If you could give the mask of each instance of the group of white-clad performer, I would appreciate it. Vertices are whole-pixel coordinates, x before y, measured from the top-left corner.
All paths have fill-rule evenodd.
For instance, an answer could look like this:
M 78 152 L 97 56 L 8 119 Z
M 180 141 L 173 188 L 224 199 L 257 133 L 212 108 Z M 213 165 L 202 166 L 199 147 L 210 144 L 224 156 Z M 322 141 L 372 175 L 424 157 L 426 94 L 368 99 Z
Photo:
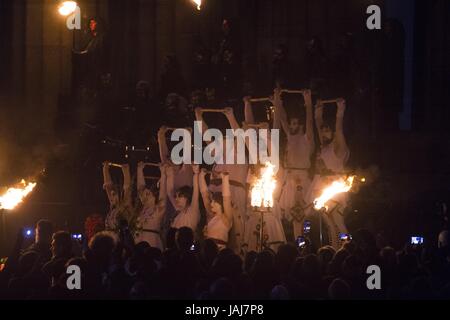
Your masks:
M 245 120 L 241 127 L 236 119 L 232 108 L 219 109 L 215 110 L 195 108 L 196 121 L 201 121 L 204 133 L 208 128 L 203 116 L 207 112 L 222 113 L 227 119 L 231 129 L 266 128 L 270 130 L 281 129 L 286 137 L 286 146 L 283 157 L 283 161 L 277 173 L 277 187 L 274 193 L 274 208 L 265 214 L 263 223 L 260 214 L 252 210 L 250 198 L 252 181 L 259 176 L 260 164 L 213 164 L 211 171 L 194 164 L 175 165 L 171 162 L 169 149 L 167 145 L 167 133 L 175 128 L 161 127 L 158 132 L 158 139 L 161 163 L 157 164 L 138 163 L 136 177 L 137 205 L 131 200 L 132 184 L 129 165 L 116 165 L 106 161 L 103 166 L 104 186 L 110 205 L 110 210 L 105 221 L 106 229 L 117 230 L 117 218 L 122 206 L 138 206 L 138 231 L 135 236 L 136 243 L 146 241 L 152 246 L 163 249 L 162 224 L 170 203 L 176 212 L 170 224 L 172 228 L 190 227 L 195 233 L 200 226 L 201 216 L 200 200 L 205 207 L 206 223 L 202 230 L 203 238 L 213 240 L 220 249 L 228 247 L 240 254 L 265 248 L 276 250 L 280 244 L 286 243 L 286 238 L 282 223 L 283 219 L 292 223 L 295 237 L 303 235 L 303 222 L 317 212 L 313 208 L 313 202 L 330 183 L 344 174 L 345 165 L 349 157 L 349 151 L 344 137 L 343 126 L 345 107 L 345 99 L 323 101 L 318 99 L 314 109 L 311 92 L 307 89 L 295 91 L 303 95 L 306 116 L 304 120 L 297 114 L 288 116 L 283 104 L 282 94 L 295 92 L 276 88 L 269 100 L 273 105 L 273 120 L 270 128 L 268 122 L 256 122 L 253 112 L 252 97 L 244 97 L 244 108 Z M 327 204 L 328 211 L 320 213 L 327 228 L 329 243 L 336 248 L 340 247 L 339 233 L 348 233 L 344 221 L 344 210 L 347 204 L 347 194 L 341 194 L 332 198 Z M 161 174 L 157 186 L 147 183 L 143 170 L 147 165 L 158 166 Z M 109 170 L 111 166 L 120 166 L 123 173 L 123 187 L 119 188 L 113 183 Z M 337 110 L 335 122 L 324 121 L 323 116 L 324 105 L 336 102 Z M 315 142 L 314 123 L 318 131 L 319 141 Z M 261 239 L 261 228 L 263 228 L 263 238 Z

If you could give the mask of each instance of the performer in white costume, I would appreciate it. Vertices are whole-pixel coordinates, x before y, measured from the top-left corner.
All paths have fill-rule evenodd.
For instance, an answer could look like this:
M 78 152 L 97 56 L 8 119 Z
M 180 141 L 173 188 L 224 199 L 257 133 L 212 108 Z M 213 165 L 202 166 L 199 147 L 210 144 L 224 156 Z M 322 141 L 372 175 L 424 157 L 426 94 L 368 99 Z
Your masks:
M 284 108 L 280 89 L 274 89 L 274 105 L 275 109 L 274 120 L 274 126 L 281 126 L 287 137 L 287 144 L 284 159 L 282 187 L 279 204 L 285 218 L 293 223 L 294 237 L 302 235 L 305 215 L 303 213 L 307 205 L 305 198 L 311 182 L 310 175 L 311 159 L 314 149 L 313 108 L 311 94 L 311 90 L 303 90 L 303 94 L 306 110 L 306 120 L 304 125 L 298 115 L 292 115 L 288 118 Z
M 119 227 L 118 215 L 120 210 L 124 210 L 128 207 L 131 208 L 131 180 L 129 168 L 129 164 L 119 165 L 114 165 L 109 162 L 103 162 L 103 173 L 104 181 L 103 188 L 106 192 L 109 202 L 110 206 L 110 210 L 105 220 L 105 229 L 108 230 L 117 232 Z M 111 166 L 120 166 L 123 176 L 123 186 L 121 191 L 118 185 L 114 184 L 109 171 Z
M 175 170 L 173 164 L 166 169 L 167 179 L 167 195 L 174 206 L 177 213 L 171 224 L 172 228 L 190 227 L 195 234 L 200 219 L 199 200 L 199 186 L 198 182 L 199 170 L 199 165 L 192 165 L 193 173 L 193 187 L 184 186 L 175 190 L 174 186 L 175 176 Z
M 205 239 L 211 239 L 218 245 L 219 249 L 223 249 L 228 246 L 229 232 L 232 226 L 233 218 L 233 210 L 231 202 L 231 193 L 228 173 L 221 173 L 222 181 L 222 193 L 213 193 L 209 192 L 205 177 L 206 175 L 206 170 L 202 169 L 199 177 L 199 181 L 203 202 L 205 206 L 207 217 L 207 223 L 203 231 Z
M 350 153 L 344 136 L 343 127 L 344 116 L 346 105 L 344 99 L 337 99 L 337 110 L 335 128 L 330 124 L 324 123 L 323 118 L 323 103 L 319 100 L 316 106 L 315 115 L 316 125 L 319 130 L 319 136 L 321 145 L 316 161 L 316 173 L 308 193 L 307 198 L 310 205 L 309 213 L 313 214 L 314 212 L 312 204 L 314 200 L 321 195 L 323 189 L 335 181 L 345 176 L 345 165 L 349 158 Z M 348 233 L 344 220 L 344 209 L 347 207 L 348 193 L 341 193 L 332 198 L 327 204 L 328 208 L 327 212 L 322 214 L 322 218 L 327 227 L 330 241 L 332 246 L 337 249 L 340 247 L 339 233 Z
M 244 227 L 246 218 L 246 186 L 245 188 L 248 168 L 248 164 L 214 164 L 209 188 L 210 192 L 221 192 L 222 188 L 221 183 L 222 185 L 221 173 L 229 173 L 231 195 L 233 210 L 233 217 L 232 228 L 229 241 L 229 247 L 237 253 L 242 253 L 241 247 L 243 242 Z M 231 128 L 236 130 L 241 128 L 235 118 L 232 108 L 227 108 L 222 112 L 227 118 L 230 124 Z M 202 121 L 203 131 L 204 133 L 208 128 L 203 118 L 203 110 L 200 108 L 196 108 L 195 111 L 197 121 Z M 226 152 L 225 148 L 226 142 L 224 138 L 224 159 L 226 159 Z M 236 141 L 234 151 L 237 152 Z
M 166 212 L 167 189 L 166 186 L 166 169 L 168 165 L 160 165 L 161 177 L 159 181 L 159 195 L 156 187 L 146 187 L 146 184 L 144 174 L 145 163 L 139 161 L 137 168 L 137 187 L 139 199 L 142 205 L 142 208 L 138 218 L 139 231 L 135 236 L 135 244 L 144 241 L 148 243 L 153 247 L 163 250 L 163 245 L 161 239 L 161 224 Z
M 179 188 L 184 186 L 188 186 L 192 187 L 193 175 L 192 168 L 190 164 L 183 164 L 174 167 L 175 175 L 174 182 L 174 186 L 175 190 Z M 158 140 L 159 148 L 161 163 L 166 163 L 171 161 L 170 157 L 170 153 L 167 144 L 166 138 L 166 134 L 168 130 L 166 126 L 162 126 L 158 132 Z

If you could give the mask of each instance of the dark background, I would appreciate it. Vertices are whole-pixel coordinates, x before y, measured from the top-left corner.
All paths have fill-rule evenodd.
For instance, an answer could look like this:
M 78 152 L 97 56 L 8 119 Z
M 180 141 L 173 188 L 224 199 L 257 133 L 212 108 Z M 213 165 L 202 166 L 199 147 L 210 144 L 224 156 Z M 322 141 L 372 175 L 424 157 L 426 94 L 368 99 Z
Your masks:
M 445 0 L 422 1 L 400 0 L 381 1 L 281 0 L 206 0 L 200 12 L 189 0 L 141 0 L 137 1 L 85 0 L 80 2 L 84 24 L 89 17 L 100 17 L 106 30 L 108 46 L 102 62 L 111 74 L 113 91 L 117 93 L 116 106 L 127 106 L 139 80 L 149 81 L 151 95 L 156 95 L 159 89 L 164 57 L 168 54 L 177 55 L 186 82 L 192 82 L 195 77 L 193 62 L 197 39 L 201 37 L 205 46 L 214 47 L 220 42 L 222 19 L 229 19 L 235 28 L 241 49 L 241 65 L 244 79 L 255 84 L 254 93 L 268 95 L 273 51 L 281 42 L 289 47 L 289 55 L 299 75 L 309 68 L 305 50 L 306 42 L 314 36 L 321 38 L 326 54 L 333 56 L 343 34 L 350 32 L 360 55 L 359 64 L 365 67 L 369 92 L 357 113 L 346 121 L 367 128 L 361 142 L 354 132 L 351 165 L 356 167 L 376 164 L 381 170 L 380 182 L 359 194 L 354 203 L 359 213 L 349 217 L 349 225 L 369 227 L 375 231 L 383 231 L 399 242 L 413 233 L 426 233 L 440 222 L 436 214 L 438 203 L 449 199 L 450 127 L 449 94 L 450 58 L 450 2 Z M 79 45 L 84 31 L 69 31 L 57 12 L 58 0 L 0 0 L 0 185 L 9 186 L 24 177 L 37 178 L 38 188 L 18 209 L 6 214 L 7 238 L 12 239 L 19 225 L 32 225 L 40 217 L 51 218 L 58 226 L 80 231 L 84 216 L 94 212 L 106 213 L 106 201 L 101 188 L 101 161 L 113 157 L 119 159 L 124 156 L 124 148 L 105 148 L 100 142 L 106 137 L 85 127 L 91 108 L 76 103 L 80 61 L 71 52 L 73 44 Z M 403 35 L 393 44 L 400 44 L 401 49 L 383 50 L 380 39 L 387 30 L 371 31 L 366 29 L 366 8 L 371 4 L 380 4 L 384 21 L 395 18 Z M 390 110 L 398 123 L 399 130 L 383 130 L 383 110 Z M 391 99 L 380 99 L 388 91 L 402 98 L 395 107 Z M 336 83 L 348 76 L 343 69 L 335 79 Z M 393 50 L 384 61 L 382 54 Z

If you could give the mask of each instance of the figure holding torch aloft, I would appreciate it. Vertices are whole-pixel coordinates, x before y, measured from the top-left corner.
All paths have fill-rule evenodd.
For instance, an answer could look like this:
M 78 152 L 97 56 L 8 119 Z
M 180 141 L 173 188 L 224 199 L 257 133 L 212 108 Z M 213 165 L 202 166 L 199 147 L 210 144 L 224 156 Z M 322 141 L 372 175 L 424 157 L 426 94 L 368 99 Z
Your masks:
M 315 117 L 316 125 L 319 131 L 320 148 L 316 160 L 316 172 L 306 198 L 308 203 L 313 204 L 307 212 L 307 215 L 313 215 L 316 209 L 328 208 L 325 214 L 320 213 L 328 229 L 330 242 L 333 247 L 338 249 L 340 245 L 339 237 L 339 233 L 347 233 L 347 229 L 344 221 L 344 211 L 347 205 L 348 196 L 347 191 L 350 190 L 353 179 L 346 178 L 345 165 L 349 158 L 350 152 L 348 148 L 344 134 L 343 127 L 344 116 L 346 105 L 344 99 L 340 98 L 335 100 L 325 101 L 318 100 L 315 111 Z M 317 204 L 317 201 L 329 186 L 336 182 L 343 183 L 344 191 L 332 193 L 327 201 L 321 205 Z M 337 103 L 337 110 L 335 123 L 329 122 L 324 122 L 323 117 L 324 106 L 332 103 Z M 350 184 L 348 190 L 344 189 Z
M 117 164 L 105 161 L 103 164 L 103 173 L 104 181 L 103 188 L 106 192 L 110 206 L 110 210 L 105 219 L 105 230 L 118 231 L 119 227 L 119 220 L 121 211 L 123 211 L 132 207 L 131 196 L 131 179 L 129 165 L 127 164 Z M 118 184 L 114 184 L 110 172 L 111 167 L 121 168 L 123 176 L 123 184 L 121 188 Z

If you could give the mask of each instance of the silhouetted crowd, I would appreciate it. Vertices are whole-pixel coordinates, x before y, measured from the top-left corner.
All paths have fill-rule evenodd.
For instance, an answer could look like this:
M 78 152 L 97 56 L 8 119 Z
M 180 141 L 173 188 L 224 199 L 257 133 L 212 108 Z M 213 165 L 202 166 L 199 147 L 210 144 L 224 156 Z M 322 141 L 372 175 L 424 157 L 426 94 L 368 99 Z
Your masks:
M 248 252 L 244 259 L 227 249 L 220 250 L 212 240 L 194 244 L 194 234 L 188 227 L 169 231 L 167 237 L 167 248 L 162 252 L 144 242 L 134 244 L 126 225 L 122 225 L 119 235 L 102 231 L 80 241 L 64 231 L 53 232 L 52 222 L 43 219 L 36 224 L 36 240 L 29 248 L 22 248 L 24 238 L 22 230 L 18 234 L 16 246 L 0 272 L 0 299 L 185 299 L 208 300 L 235 299 L 264 299 L 279 300 L 302 299 L 322 300 L 359 299 L 450 299 L 450 252 L 448 231 L 441 232 L 436 242 L 419 245 L 407 245 L 403 248 L 395 249 L 387 245 L 386 240 L 361 229 L 337 251 L 327 245 L 317 249 L 308 244 L 303 249 L 290 244 L 281 245 L 277 251 Z M 366 282 L 377 283 L 367 279 L 373 274 L 366 272 L 369 265 L 378 265 L 381 270 L 381 290 L 369 290 Z M 79 266 L 81 273 L 81 289 L 69 290 L 67 284 L 72 282 L 66 270 L 69 265 Z

